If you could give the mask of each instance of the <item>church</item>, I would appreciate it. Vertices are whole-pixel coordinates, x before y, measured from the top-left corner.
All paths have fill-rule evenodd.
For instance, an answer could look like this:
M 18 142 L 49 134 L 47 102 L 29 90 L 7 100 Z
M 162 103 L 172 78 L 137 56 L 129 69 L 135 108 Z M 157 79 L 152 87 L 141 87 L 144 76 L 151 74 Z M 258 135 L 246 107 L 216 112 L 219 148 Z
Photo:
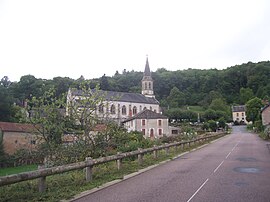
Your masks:
M 146 60 L 145 68 L 141 84 L 142 89 L 140 93 L 114 92 L 116 91 L 101 91 L 104 96 L 104 101 L 97 106 L 95 110 L 96 116 L 101 119 L 105 117 L 108 119 L 113 120 L 119 124 L 123 124 L 129 131 L 134 130 L 142 132 L 146 137 L 150 137 L 155 138 L 160 137 L 164 134 L 168 133 L 168 118 L 161 114 L 161 109 L 158 101 L 155 97 L 153 87 L 154 87 L 154 83 L 152 78 L 148 60 L 148 57 Z M 77 100 L 83 96 L 84 96 L 81 90 L 70 88 L 68 92 L 67 99 L 67 107 L 72 100 Z M 68 108 L 67 113 L 68 115 Z

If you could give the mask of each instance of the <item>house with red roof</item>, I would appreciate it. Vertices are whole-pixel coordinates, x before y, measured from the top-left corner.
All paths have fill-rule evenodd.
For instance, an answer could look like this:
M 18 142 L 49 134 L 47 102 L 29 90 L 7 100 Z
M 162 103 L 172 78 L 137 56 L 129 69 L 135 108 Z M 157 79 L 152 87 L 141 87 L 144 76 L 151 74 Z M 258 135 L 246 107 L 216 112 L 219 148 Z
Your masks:
M 14 123 L 8 122 L 0 122 L 0 135 L 3 139 L 3 144 L 5 153 L 10 154 L 10 155 L 21 149 L 34 150 L 39 142 L 41 141 L 41 138 L 37 135 L 35 127 L 31 124 Z

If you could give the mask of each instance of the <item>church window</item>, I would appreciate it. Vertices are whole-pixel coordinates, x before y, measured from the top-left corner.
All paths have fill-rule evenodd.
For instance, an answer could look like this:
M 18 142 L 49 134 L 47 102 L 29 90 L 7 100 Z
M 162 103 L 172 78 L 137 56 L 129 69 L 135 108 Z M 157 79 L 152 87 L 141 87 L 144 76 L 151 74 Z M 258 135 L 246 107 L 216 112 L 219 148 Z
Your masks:
M 148 108 L 144 107 L 143 110 L 146 110 Z
M 152 112 L 152 107 L 150 105 L 150 109 Z
M 126 107 L 125 104 L 122 108 L 122 115 L 126 115 Z
M 100 104 L 98 108 L 99 113 L 104 113 L 104 108 L 103 104 Z
M 149 89 L 151 90 L 152 89 L 151 84 L 151 82 L 149 82 Z
M 147 83 L 145 83 L 145 89 L 147 89 Z
M 110 109 L 111 113 L 111 114 L 115 114 L 116 112 L 115 105 L 111 105 L 111 111 Z
M 140 104 L 140 113 L 142 110 L 142 106 Z
M 133 115 L 137 114 L 137 107 L 135 105 L 133 108 Z

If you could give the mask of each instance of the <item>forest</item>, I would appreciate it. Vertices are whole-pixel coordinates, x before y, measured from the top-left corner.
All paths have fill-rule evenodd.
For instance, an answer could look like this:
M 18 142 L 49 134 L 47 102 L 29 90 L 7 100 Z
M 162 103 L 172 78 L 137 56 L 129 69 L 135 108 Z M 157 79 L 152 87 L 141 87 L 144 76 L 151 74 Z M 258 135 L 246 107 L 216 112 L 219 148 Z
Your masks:
M 170 71 L 163 68 L 159 69 L 151 73 L 154 81 L 154 93 L 161 106 L 166 111 L 168 115 L 172 116 L 169 111 L 176 108 L 188 109 L 188 106 L 202 106 L 205 110 L 209 109 L 226 112 L 227 116 L 230 116 L 230 106 L 236 104 L 244 104 L 252 98 L 257 97 L 262 100 L 268 100 L 270 93 L 270 61 L 266 61 L 255 63 L 249 62 L 244 64 L 232 66 L 222 70 L 212 69 L 207 70 L 193 69 Z M 99 78 L 87 80 L 82 76 L 77 79 L 73 79 L 66 77 L 56 77 L 52 79 L 48 79 L 36 78 L 32 75 L 28 75 L 22 76 L 18 82 L 10 81 L 8 75 L 3 77 L 0 82 L 0 121 L 16 122 L 20 122 L 21 114 L 19 113 L 21 109 L 31 97 L 39 97 L 51 89 L 54 89 L 56 97 L 60 97 L 67 92 L 69 87 L 78 87 L 82 82 L 87 81 L 90 83 L 90 87 L 93 88 L 97 85 L 103 90 L 141 93 L 141 80 L 144 72 L 130 71 L 123 70 L 120 74 L 117 70 L 113 76 L 106 76 L 106 74 Z M 192 114 L 193 119 L 197 118 L 197 114 Z M 222 105 L 224 109 L 219 109 Z

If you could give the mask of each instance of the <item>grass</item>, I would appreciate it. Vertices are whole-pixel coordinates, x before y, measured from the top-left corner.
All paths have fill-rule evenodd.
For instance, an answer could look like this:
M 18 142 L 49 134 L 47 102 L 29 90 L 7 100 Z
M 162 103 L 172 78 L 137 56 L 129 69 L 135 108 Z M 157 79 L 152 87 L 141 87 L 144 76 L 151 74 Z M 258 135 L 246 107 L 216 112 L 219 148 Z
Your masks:
M 189 110 L 199 113 L 206 111 L 205 110 L 203 107 L 199 106 L 188 106 Z
M 171 148 L 169 154 L 166 154 L 164 150 L 158 152 L 158 158 L 156 159 L 153 158 L 153 154 L 147 154 L 143 156 L 143 165 L 138 165 L 137 160 L 128 159 L 124 159 L 122 163 L 122 169 L 118 172 L 116 162 L 111 162 L 104 164 L 98 165 L 93 168 L 93 180 L 87 183 L 85 180 L 85 174 L 83 170 L 78 170 L 56 175 L 47 177 L 46 182 L 47 190 L 43 193 L 39 193 L 37 187 L 38 180 L 32 180 L 1 187 L 0 192 L 0 202 L 14 201 L 18 202 L 29 201 L 59 201 L 63 199 L 70 199 L 75 195 L 84 191 L 92 189 L 98 187 L 107 182 L 112 181 L 118 179 L 122 179 L 125 175 L 136 172 L 140 169 L 145 168 L 149 166 L 165 160 L 170 159 L 179 154 L 192 149 L 200 145 L 196 144 L 188 148 L 181 149 L 180 146 L 176 151 L 175 148 Z
M 26 165 L 22 166 L 14 167 L 5 168 L 1 168 L 0 171 L 0 176 L 2 176 L 14 174 L 24 172 L 35 170 L 37 170 L 37 165 Z

